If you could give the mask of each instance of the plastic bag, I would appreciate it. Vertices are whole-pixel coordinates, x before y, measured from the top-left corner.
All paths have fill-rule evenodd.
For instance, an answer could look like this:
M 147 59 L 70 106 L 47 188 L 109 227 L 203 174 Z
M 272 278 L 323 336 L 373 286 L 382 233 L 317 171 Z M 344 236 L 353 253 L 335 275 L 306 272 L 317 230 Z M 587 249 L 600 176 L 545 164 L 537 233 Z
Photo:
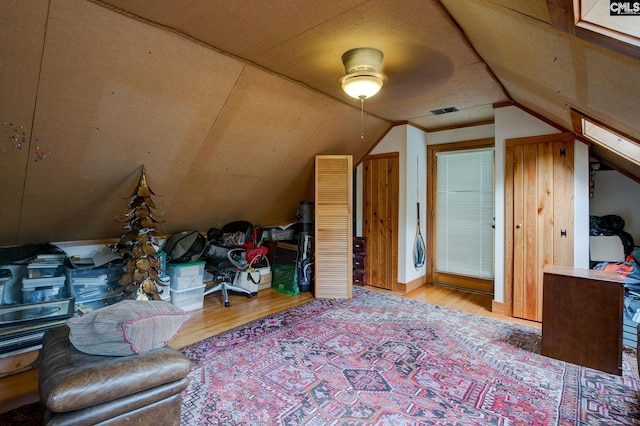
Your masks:
M 296 295 L 300 293 L 298 283 L 297 264 L 274 264 L 272 267 L 272 282 L 271 287 L 276 290 L 282 293 L 292 295 Z

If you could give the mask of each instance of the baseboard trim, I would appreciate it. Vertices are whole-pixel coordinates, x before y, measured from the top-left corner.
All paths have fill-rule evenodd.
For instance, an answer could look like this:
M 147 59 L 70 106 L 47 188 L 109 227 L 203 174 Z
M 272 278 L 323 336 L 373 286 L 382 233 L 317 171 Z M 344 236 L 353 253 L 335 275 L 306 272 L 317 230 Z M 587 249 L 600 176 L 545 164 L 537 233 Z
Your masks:
M 502 315 L 507 316 L 507 307 L 505 303 L 503 302 L 498 302 L 494 300 L 493 299 L 491 309 L 493 313 L 494 313 Z
M 425 282 L 425 275 L 418 278 L 407 283 L 395 283 L 393 291 L 399 292 L 403 294 L 407 294 L 418 288 L 424 286 Z

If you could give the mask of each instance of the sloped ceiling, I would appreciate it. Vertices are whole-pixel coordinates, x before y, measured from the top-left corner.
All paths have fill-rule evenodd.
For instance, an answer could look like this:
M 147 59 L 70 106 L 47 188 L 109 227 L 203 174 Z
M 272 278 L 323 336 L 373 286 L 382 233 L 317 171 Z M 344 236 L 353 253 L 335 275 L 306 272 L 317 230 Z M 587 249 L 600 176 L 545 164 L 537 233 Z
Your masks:
M 512 100 L 568 130 L 573 130 L 570 111 L 573 108 L 635 139 L 640 139 L 640 126 L 637 118 L 640 111 L 640 61 L 593 44 L 553 28 L 545 1 L 520 0 L 516 1 L 500 0 L 489 1 L 475 0 L 442 0 L 442 2 L 461 27 L 473 46 L 502 84 Z M 594 144 L 592 148 L 593 152 L 633 177 L 640 179 L 639 159 L 634 163 L 613 155 L 604 147 Z
M 0 244 L 111 238 L 123 232 L 113 216 L 122 214 L 144 164 L 168 233 L 190 228 L 205 230 L 242 218 L 261 225 L 292 221 L 300 201 L 313 199 L 313 159 L 316 154 L 352 154 L 357 163 L 394 124 L 409 123 L 427 130 L 493 120 L 493 104 L 512 100 L 560 126 L 571 129 L 570 106 L 576 108 L 637 138 L 640 77 L 638 61 L 600 48 L 552 28 L 545 0 L 404 0 L 400 4 L 383 0 L 234 1 L 222 0 L 111 0 L 104 2 L 85 0 L 4 0 L 0 26 Z M 340 59 L 344 52 L 355 47 L 375 47 L 384 52 L 383 70 L 389 79 L 381 93 L 365 101 L 362 139 L 360 102 L 347 97 L 336 82 L 345 71 Z M 454 105 L 459 112 L 436 116 L 430 111 Z

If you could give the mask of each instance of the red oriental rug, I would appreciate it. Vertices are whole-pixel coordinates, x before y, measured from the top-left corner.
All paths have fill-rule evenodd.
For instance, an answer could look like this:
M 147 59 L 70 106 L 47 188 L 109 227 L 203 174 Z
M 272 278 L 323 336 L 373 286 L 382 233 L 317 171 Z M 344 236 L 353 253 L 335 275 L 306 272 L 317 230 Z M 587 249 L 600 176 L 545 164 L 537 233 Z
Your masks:
M 622 377 L 540 356 L 540 330 L 431 305 L 354 286 L 352 300 L 318 300 L 281 312 L 182 349 L 193 362 L 189 386 L 183 394 L 182 424 L 273 425 L 515 425 L 636 424 L 640 422 L 636 352 L 625 348 Z

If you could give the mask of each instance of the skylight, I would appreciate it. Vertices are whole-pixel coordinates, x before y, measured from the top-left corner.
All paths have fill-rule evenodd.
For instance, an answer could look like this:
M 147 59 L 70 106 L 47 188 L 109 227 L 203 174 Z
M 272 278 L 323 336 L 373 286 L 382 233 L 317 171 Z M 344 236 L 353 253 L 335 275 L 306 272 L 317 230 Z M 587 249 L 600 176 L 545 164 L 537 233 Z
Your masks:
M 576 14 L 576 26 L 588 29 L 630 44 L 640 45 L 640 3 L 631 1 L 593 0 L 580 0 L 580 7 Z
M 581 132 L 584 137 L 603 146 L 619 155 L 629 161 L 640 166 L 640 144 L 637 142 L 597 123 L 589 119 L 581 114 Z
M 640 0 L 555 0 L 546 2 L 551 23 L 554 27 L 587 41 L 640 60 Z

